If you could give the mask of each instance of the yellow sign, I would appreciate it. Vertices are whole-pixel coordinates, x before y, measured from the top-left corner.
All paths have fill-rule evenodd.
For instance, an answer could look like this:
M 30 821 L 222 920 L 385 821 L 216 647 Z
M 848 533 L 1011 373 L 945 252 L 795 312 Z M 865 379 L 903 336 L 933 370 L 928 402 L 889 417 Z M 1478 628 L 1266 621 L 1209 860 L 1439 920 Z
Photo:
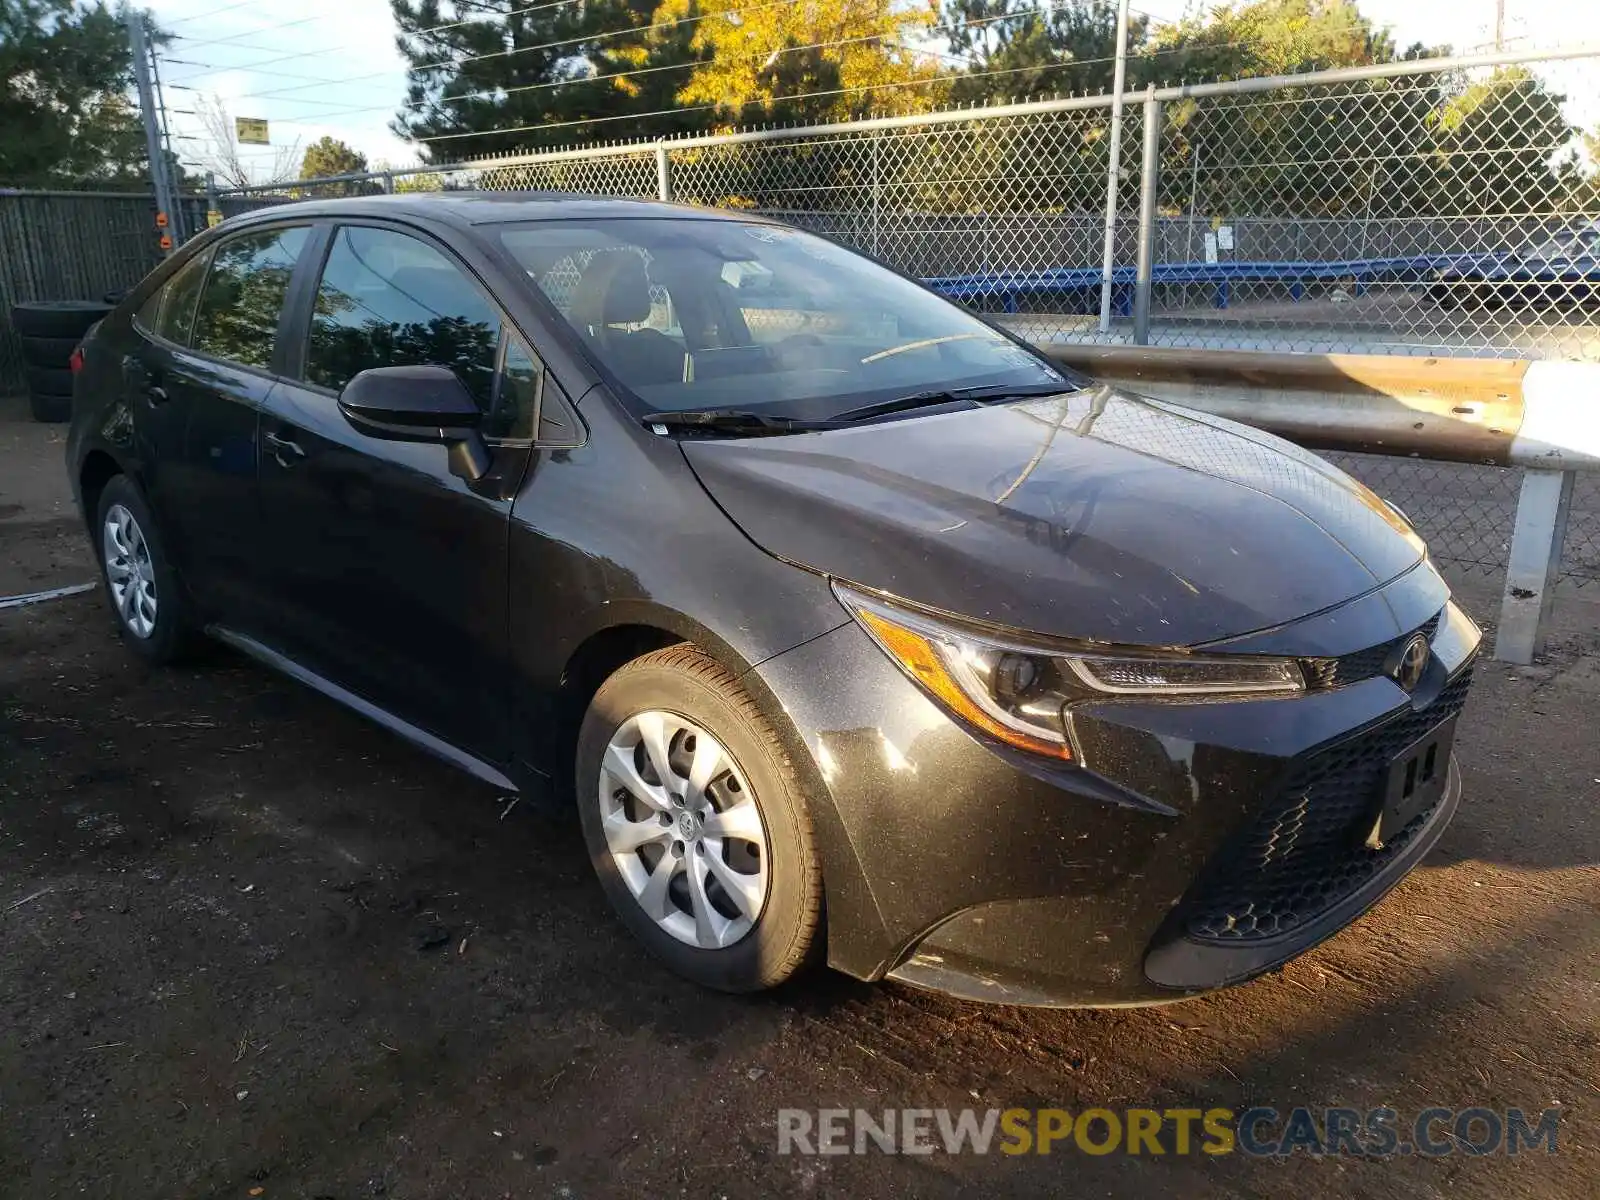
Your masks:
M 237 141 L 242 144 L 270 145 L 268 122 L 264 119 L 239 117 L 235 119 Z
M 223 221 L 223 215 L 221 211 L 216 209 L 208 209 L 206 215 L 207 228 L 218 226 Z

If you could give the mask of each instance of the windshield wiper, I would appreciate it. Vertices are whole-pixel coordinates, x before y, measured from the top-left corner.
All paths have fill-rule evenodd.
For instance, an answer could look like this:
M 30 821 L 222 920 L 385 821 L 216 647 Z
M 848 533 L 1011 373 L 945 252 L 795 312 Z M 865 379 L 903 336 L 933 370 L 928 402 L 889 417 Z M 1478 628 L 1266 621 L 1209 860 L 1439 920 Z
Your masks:
M 998 400 L 1057 394 L 1072 390 L 1072 385 L 1064 381 L 1060 384 L 1008 385 L 988 385 L 948 389 L 930 389 L 889 400 L 846 410 L 835 415 L 831 420 L 841 423 L 851 423 L 913 409 L 963 401 Z
M 645 424 L 663 431 L 668 428 L 698 429 L 733 434 L 762 435 L 795 433 L 822 430 L 836 427 L 834 422 L 813 421 L 779 415 L 732 409 L 704 409 L 648 413 L 642 418 Z

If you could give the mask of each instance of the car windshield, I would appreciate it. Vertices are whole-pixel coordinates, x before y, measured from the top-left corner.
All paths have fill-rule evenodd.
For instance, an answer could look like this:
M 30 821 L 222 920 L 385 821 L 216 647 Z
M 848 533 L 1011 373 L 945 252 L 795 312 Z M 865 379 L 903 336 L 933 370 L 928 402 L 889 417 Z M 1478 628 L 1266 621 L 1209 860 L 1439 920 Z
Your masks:
M 975 389 L 989 395 L 1079 386 L 1068 374 L 943 299 L 832 242 L 786 227 L 726 220 L 633 218 L 535 222 L 499 228 L 500 241 L 603 365 L 635 396 L 645 412 L 738 408 L 776 417 L 823 420 L 847 410 L 917 395 Z

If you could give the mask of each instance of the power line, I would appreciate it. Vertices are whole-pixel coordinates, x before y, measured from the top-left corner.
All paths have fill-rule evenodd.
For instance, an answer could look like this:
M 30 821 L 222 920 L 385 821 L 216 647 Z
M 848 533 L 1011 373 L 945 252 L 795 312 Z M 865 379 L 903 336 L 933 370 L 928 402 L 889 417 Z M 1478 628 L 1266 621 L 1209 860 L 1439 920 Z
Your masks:
M 699 14 L 650 25 L 605 31 L 596 34 L 562 39 L 530 46 L 512 48 L 485 54 L 418 64 L 406 68 L 409 74 L 443 67 L 460 67 L 471 63 L 578 45 L 587 45 L 619 36 L 639 35 L 682 26 L 718 17 L 725 17 L 789 6 L 794 0 L 766 0 L 766 2 L 720 12 Z M 301 86 L 246 94 L 239 98 L 258 98 L 275 97 L 307 89 Z M 346 83 L 390 76 L 390 71 L 349 78 Z M 266 60 L 262 65 L 283 60 Z M 288 58 L 305 57 L 290 54 Z M 333 51 L 319 51 L 314 54 L 328 53 Z M 233 68 L 242 71 L 247 67 Z
M 483 89 L 384 106 L 355 107 L 318 115 L 323 119 L 376 111 L 414 110 L 464 99 L 494 98 L 556 88 L 618 80 L 676 70 L 693 70 L 704 65 L 696 60 L 580 77 L 572 79 L 547 81 L 508 88 Z M 874 33 L 822 42 L 748 52 L 743 54 L 727 56 L 718 61 L 770 61 L 784 55 L 870 42 L 885 42 L 912 53 L 939 57 L 938 52 L 904 45 L 881 34 Z M 950 28 L 977 27 L 1015 18 L 1015 14 L 1002 14 L 953 24 Z M 932 27 L 926 31 L 931 32 L 944 27 Z
M 238 2 L 200 13 L 168 20 L 166 22 L 167 26 L 172 26 L 219 15 L 256 4 L 260 0 L 238 0 Z
M 194 41 L 183 35 L 174 35 L 177 39 L 185 42 L 188 50 L 198 49 L 209 46 L 226 45 L 250 39 L 260 34 L 286 28 L 301 26 L 327 19 L 330 14 L 321 14 L 261 28 L 230 36 L 199 41 Z
M 504 88 L 488 89 L 437 97 L 391 106 L 355 107 L 317 115 L 322 119 L 397 108 L 415 110 L 462 99 L 495 98 L 541 90 L 623 79 L 672 70 L 691 70 L 704 65 L 693 61 Z M 824 42 L 759 51 L 728 57 L 743 61 L 769 60 L 785 54 L 877 41 L 914 53 L 961 62 L 972 61 L 927 48 L 906 45 L 881 34 L 870 34 Z M 871 87 L 878 88 L 919 85 L 940 80 L 971 79 L 1032 71 L 1062 70 L 1114 62 L 1114 55 L 1092 59 L 1072 59 L 993 71 L 955 73 L 923 80 L 896 81 Z M 1029 12 L 1015 12 L 929 27 L 922 32 L 948 34 L 964 28 L 982 28 L 1036 14 Z M 1181 53 L 1191 47 L 1176 46 L 1135 52 L 1133 57 L 1152 58 Z M 1232 42 L 1211 44 L 1207 49 L 1223 49 L 1255 44 L 1245 39 Z M 836 94 L 864 89 L 851 88 L 829 93 L 808 93 L 812 95 Z M 671 111 L 697 111 L 689 108 Z M 774 100 L 801 97 L 778 97 Z
M 402 103 L 344 108 L 321 114 L 322 118 L 392 110 L 396 107 L 413 110 L 461 99 L 493 97 L 606 80 L 616 80 L 671 70 L 692 69 L 702 64 L 689 62 L 505 88 L 486 89 Z M 473 57 L 419 65 L 408 70 L 414 72 L 492 59 L 592 42 L 633 33 L 647 33 L 712 18 L 787 6 L 792 0 L 771 0 L 722 13 L 707 13 L 648 26 L 613 30 L 590 36 L 570 38 Z M 758 51 L 740 57 L 748 60 L 874 41 L 888 42 L 910 52 L 960 61 L 958 56 L 944 54 L 932 48 L 909 47 L 893 40 L 891 35 L 877 33 L 832 41 Z M 1034 9 L 928 27 L 917 32 L 945 35 L 967 28 L 981 28 L 1038 15 Z M 322 106 L 337 102 L 281 98 L 293 92 L 307 90 L 312 84 L 241 94 L 238 98 L 280 98 L 280 102 Z M 315 82 L 345 84 L 366 79 L 387 78 L 388 71 L 381 75 L 357 77 L 349 80 Z M 1082 65 L 1083 60 L 1072 60 L 1067 65 Z M 249 68 L 231 68 L 242 72 Z M 569 0 L 555 0 L 556 5 Z
M 244 71 L 289 60 L 321 56 L 339 52 L 350 48 L 348 43 L 313 51 L 296 51 L 238 66 L 213 69 L 217 71 Z M 484 11 L 480 16 L 487 15 L 500 19 L 584 3 L 587 0 L 542 0 L 542 2 L 508 10 L 504 13 Z M 462 19 L 408 32 L 401 31 L 407 38 L 421 38 L 436 33 L 472 25 L 490 23 L 477 19 Z M 269 32 L 307 21 L 297 21 L 262 27 L 246 37 Z M 349 80 L 327 81 L 345 83 L 387 76 L 387 71 L 381 75 L 371 75 Z M 306 20 L 321 20 L 333 14 L 326 14 Z M 447 65 L 446 63 L 430 64 L 430 66 Z M 259 47 L 271 51 L 271 47 Z
M 761 103 L 773 104 L 843 95 L 872 92 L 901 87 L 911 87 L 1087 66 L 1114 62 L 1113 56 L 1091 59 L 1077 59 L 1060 62 L 977 72 L 962 72 L 921 78 L 771 97 Z M 471 137 L 548 130 L 613 122 L 620 120 L 642 121 L 652 117 L 689 112 L 717 110 L 721 104 L 703 104 L 664 109 L 638 114 L 633 113 L 549 123 L 532 124 L 504 129 L 480 130 L 413 138 L 420 144 Z M 1129 58 L 1151 58 L 1188 51 L 1189 47 L 1173 47 L 1130 54 Z M 1252 42 L 1216 43 L 1206 48 L 1213 50 Z M 982 115 L 975 110 L 975 119 Z

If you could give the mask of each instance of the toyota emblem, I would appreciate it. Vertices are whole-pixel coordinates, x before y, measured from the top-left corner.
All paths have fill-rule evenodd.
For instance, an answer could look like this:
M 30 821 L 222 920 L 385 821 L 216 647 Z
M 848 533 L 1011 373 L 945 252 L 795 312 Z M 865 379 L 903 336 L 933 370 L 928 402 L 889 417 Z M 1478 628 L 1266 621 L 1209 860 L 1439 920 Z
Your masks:
M 1404 645 L 1393 660 L 1389 672 L 1392 679 L 1407 692 L 1414 690 L 1421 680 L 1430 660 L 1431 653 L 1428 641 L 1421 633 L 1412 636 Z

